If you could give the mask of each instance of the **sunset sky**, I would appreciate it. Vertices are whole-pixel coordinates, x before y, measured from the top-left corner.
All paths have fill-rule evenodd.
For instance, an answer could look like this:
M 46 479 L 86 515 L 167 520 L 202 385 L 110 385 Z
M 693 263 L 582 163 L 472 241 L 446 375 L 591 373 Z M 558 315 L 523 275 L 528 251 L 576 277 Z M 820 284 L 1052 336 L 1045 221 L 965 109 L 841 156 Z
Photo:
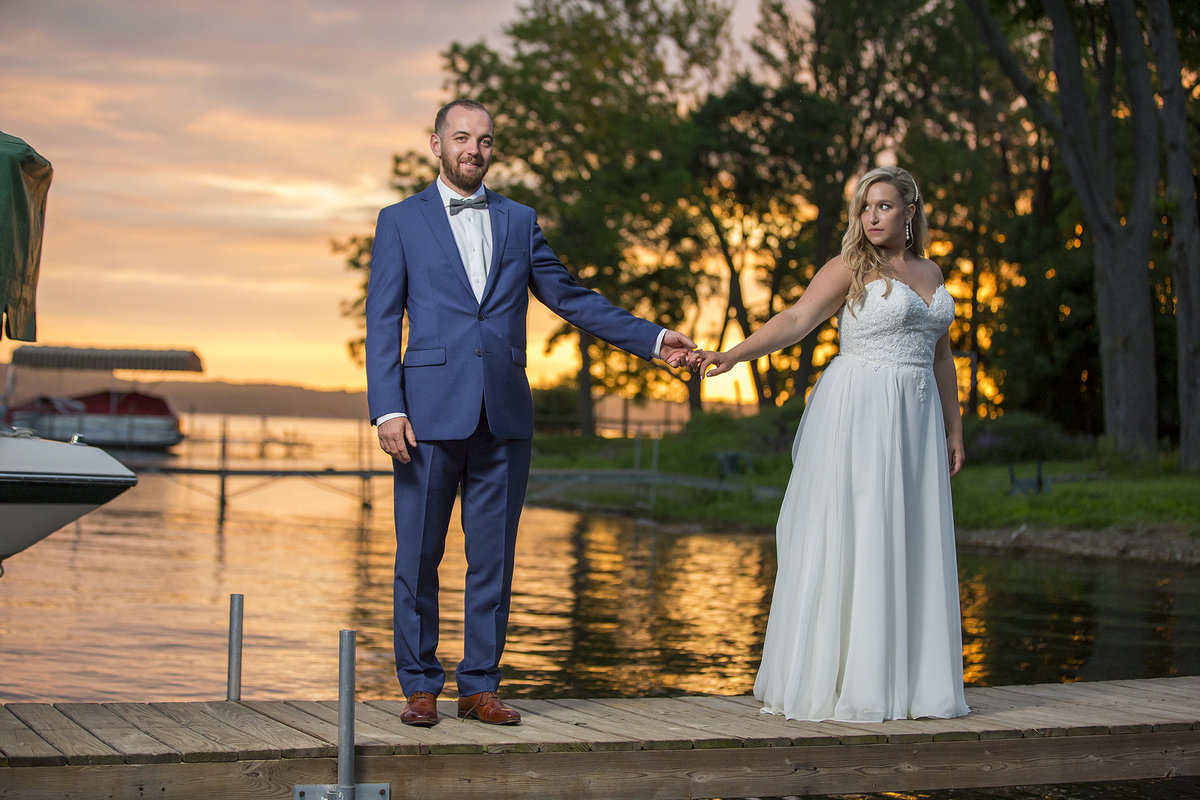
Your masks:
M 345 352 L 354 325 L 339 314 L 339 302 L 355 294 L 354 280 L 329 242 L 372 230 L 377 209 L 397 199 L 387 186 L 392 153 L 426 146 L 434 112 L 447 99 L 440 55 L 452 41 L 505 45 L 502 27 L 516 19 L 517 0 L 422 3 L 411 0 L 356 0 L 337 4 L 312 0 L 170 0 L 2 0 L 4 33 L 0 40 L 0 131 L 22 138 L 54 165 L 54 180 L 50 190 L 38 295 L 38 343 L 50 345 L 192 348 L 202 355 L 206 379 L 299 384 L 316 388 L 362 389 L 366 378 Z M 552 323 L 543 309 L 531 318 L 531 378 L 542 382 L 573 369 L 569 348 L 544 357 L 535 341 Z M 741 14 L 734 32 L 748 32 L 754 21 Z M 0 361 L 21 343 L 0 341 Z

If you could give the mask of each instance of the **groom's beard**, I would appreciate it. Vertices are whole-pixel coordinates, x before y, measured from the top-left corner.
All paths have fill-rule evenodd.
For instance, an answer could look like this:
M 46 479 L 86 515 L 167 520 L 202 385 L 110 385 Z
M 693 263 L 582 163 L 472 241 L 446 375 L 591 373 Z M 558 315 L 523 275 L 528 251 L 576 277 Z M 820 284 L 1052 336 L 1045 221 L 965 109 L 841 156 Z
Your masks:
M 442 172 L 453 186 L 462 191 L 471 194 L 478 190 L 491 164 L 485 163 L 481 166 L 471 167 L 465 167 L 456 161 L 451 161 L 445 153 L 440 157 Z

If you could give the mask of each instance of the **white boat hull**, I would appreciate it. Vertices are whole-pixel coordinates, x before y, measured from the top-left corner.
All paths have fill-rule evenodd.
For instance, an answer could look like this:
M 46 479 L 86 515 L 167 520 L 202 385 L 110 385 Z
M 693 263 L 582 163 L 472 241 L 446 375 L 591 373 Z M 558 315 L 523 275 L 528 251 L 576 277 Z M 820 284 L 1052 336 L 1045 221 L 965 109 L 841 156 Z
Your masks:
M 64 443 L 40 438 L 24 432 L 0 431 L 0 561 L 21 551 L 136 485 L 137 478 L 131 471 L 103 450 L 83 444 Z

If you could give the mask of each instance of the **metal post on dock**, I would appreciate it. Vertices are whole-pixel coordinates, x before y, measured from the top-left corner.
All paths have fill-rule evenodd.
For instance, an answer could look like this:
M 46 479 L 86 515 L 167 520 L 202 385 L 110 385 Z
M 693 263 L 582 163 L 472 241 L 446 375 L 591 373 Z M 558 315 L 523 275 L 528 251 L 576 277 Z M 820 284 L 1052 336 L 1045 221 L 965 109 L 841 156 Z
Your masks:
M 227 701 L 240 701 L 242 651 L 243 607 L 244 596 L 240 594 L 230 594 L 230 603 L 229 646 L 228 660 Z
M 293 787 L 293 797 L 297 800 L 355 800 L 358 790 L 362 790 L 362 797 L 383 800 L 390 800 L 390 783 L 356 784 L 354 759 L 355 739 L 355 670 L 356 630 L 341 630 L 339 642 L 338 741 L 337 785 L 297 785 Z
M 354 759 L 355 736 L 354 731 L 355 670 L 356 635 L 355 630 L 340 630 L 339 657 L 338 746 L 338 800 L 355 800 Z

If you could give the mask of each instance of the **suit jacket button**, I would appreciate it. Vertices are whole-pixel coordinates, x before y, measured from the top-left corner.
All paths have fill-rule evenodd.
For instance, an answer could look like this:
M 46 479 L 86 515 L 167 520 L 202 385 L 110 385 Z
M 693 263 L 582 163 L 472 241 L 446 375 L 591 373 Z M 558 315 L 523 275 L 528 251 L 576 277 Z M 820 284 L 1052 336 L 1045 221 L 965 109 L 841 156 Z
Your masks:
M 477 357 L 481 357 L 482 354 L 480 349 L 476 348 L 474 352 Z
M 486 315 L 482 312 L 479 312 L 477 316 L 478 320 L 482 321 L 486 319 Z

